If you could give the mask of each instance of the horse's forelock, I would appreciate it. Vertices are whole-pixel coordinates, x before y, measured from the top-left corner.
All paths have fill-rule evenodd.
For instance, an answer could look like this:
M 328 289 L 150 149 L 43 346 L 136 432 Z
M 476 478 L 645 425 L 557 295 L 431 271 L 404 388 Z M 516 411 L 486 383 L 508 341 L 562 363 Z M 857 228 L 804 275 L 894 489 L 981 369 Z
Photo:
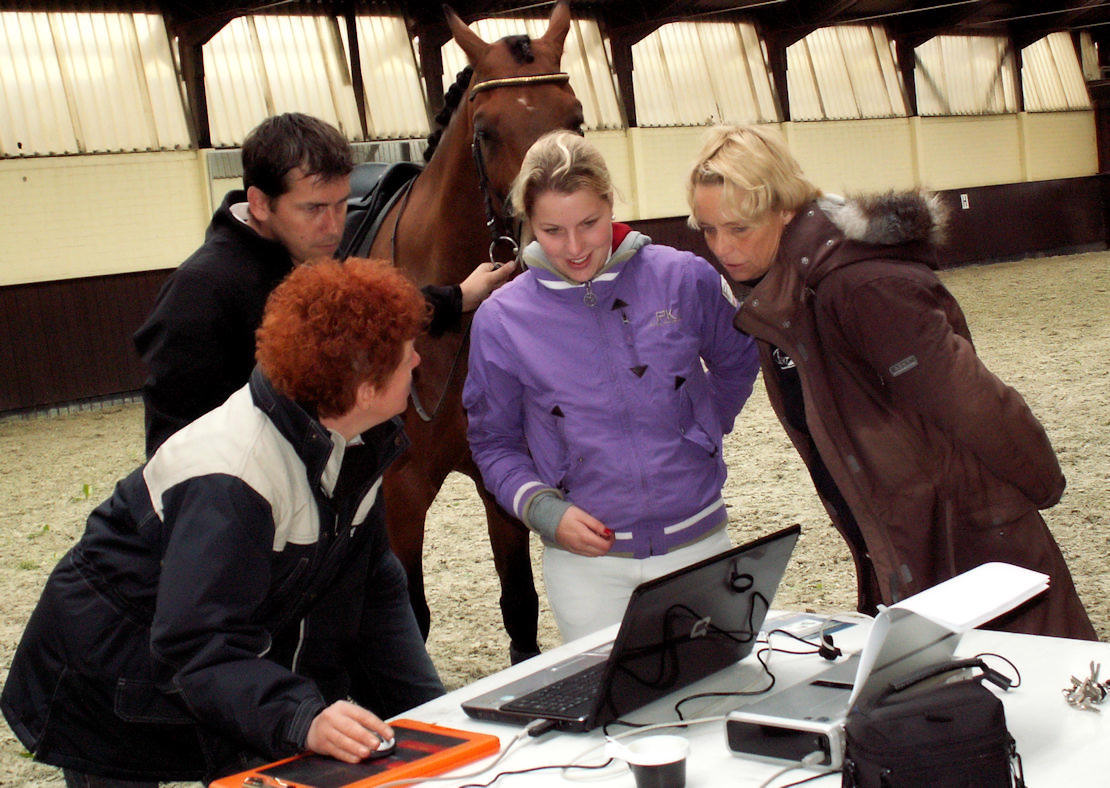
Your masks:
M 532 51 L 532 39 L 527 34 L 510 36 L 503 39 L 512 56 L 517 63 L 526 64 L 534 62 L 535 57 Z

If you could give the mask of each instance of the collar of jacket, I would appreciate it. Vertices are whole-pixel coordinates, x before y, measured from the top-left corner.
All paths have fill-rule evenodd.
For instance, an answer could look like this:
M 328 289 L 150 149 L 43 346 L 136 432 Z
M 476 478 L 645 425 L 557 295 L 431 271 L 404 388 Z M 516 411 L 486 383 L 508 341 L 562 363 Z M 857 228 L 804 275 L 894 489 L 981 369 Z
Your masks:
M 252 398 L 256 406 L 263 411 L 305 464 L 308 478 L 318 488 L 333 452 L 338 448 L 332 434 L 317 419 L 298 403 L 279 393 L 256 365 L 249 382 Z M 378 450 L 378 459 L 375 472 L 368 477 L 367 482 L 372 481 L 409 447 L 409 441 L 403 429 L 401 417 L 395 417 L 362 433 L 363 443 Z M 337 469 L 341 463 L 333 463 Z M 346 442 L 341 448 L 346 449 Z
M 639 249 L 651 243 L 651 238 L 620 223 L 613 223 L 614 247 L 605 263 L 590 281 L 592 283 L 616 279 L 626 262 L 634 256 Z M 584 287 L 586 283 L 578 282 L 565 276 L 554 268 L 544 253 L 538 241 L 533 241 L 524 248 L 522 257 L 527 266 L 535 270 L 537 278 L 547 287 L 557 289 Z
M 742 307 L 735 321 L 737 326 L 750 333 L 751 325 L 744 327 L 743 315 L 754 311 L 769 323 L 784 324 L 790 321 L 823 279 L 834 271 L 860 261 L 879 259 L 895 262 L 902 260 L 936 267 L 936 244 L 942 240 L 947 218 L 946 209 L 937 196 L 922 192 L 891 193 L 846 199 L 835 195 L 823 196 L 801 208 L 784 229 L 774 264 L 760 282 L 744 294 Z
M 825 195 L 801 208 L 784 230 L 775 264 L 797 265 L 802 279 L 813 289 L 831 271 L 862 260 L 883 259 L 892 261 L 905 260 L 936 267 L 936 247 L 942 243 L 948 218 L 947 210 L 939 196 L 917 191 L 844 198 L 836 195 Z
M 221 228 L 231 233 L 242 243 L 253 249 L 260 258 L 269 261 L 281 261 L 284 270 L 292 270 L 293 263 L 288 251 L 280 241 L 264 238 L 251 227 L 236 217 L 230 208 L 235 204 L 247 201 L 246 192 L 242 190 L 233 190 L 227 194 L 216 212 L 206 233 L 206 240 L 215 232 Z

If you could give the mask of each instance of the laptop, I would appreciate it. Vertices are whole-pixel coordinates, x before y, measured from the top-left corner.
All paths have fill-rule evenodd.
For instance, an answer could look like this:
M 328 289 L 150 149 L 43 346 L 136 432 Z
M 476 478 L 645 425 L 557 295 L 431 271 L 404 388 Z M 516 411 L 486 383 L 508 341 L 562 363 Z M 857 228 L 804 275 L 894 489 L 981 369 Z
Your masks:
M 777 728 L 802 728 L 811 723 L 839 724 L 843 722 L 852 706 L 870 700 L 892 684 L 932 665 L 940 664 L 951 659 L 961 637 L 960 633 L 905 608 L 891 607 L 882 609 L 872 625 L 870 636 L 861 653 L 826 668 L 807 680 L 742 707 L 734 714 L 738 718 Z
M 607 723 L 731 665 L 747 656 L 752 650 L 801 530 L 795 525 L 639 585 L 632 593 L 615 639 L 464 702 L 463 711 L 473 718 L 522 725 L 539 718 L 553 721 L 559 730 L 584 732 Z

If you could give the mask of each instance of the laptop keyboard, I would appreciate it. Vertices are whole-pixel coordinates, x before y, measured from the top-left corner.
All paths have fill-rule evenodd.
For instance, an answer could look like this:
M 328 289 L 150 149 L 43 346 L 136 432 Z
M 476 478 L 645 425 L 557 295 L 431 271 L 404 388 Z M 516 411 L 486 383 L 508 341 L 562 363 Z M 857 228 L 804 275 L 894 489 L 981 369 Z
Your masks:
M 504 704 L 501 708 L 507 711 L 542 716 L 548 715 L 567 716 L 576 716 L 589 711 L 600 689 L 606 662 L 601 662 L 587 669 L 569 676 Z

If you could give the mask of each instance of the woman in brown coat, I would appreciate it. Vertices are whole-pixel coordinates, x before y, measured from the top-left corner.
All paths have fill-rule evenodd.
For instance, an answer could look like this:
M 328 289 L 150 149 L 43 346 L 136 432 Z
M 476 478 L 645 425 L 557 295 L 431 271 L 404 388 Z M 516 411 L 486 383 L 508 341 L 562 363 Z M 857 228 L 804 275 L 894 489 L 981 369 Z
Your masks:
M 691 225 L 702 231 L 711 250 L 735 281 L 749 288 L 734 324 L 758 340 L 765 383 L 773 407 L 807 467 L 832 521 L 848 543 L 856 564 L 859 610 L 869 613 L 987 561 L 1004 561 L 1044 572 L 1051 577 L 1050 590 L 991 623 L 991 628 L 1054 636 L 1097 639 L 1060 551 L 1038 511 L 1058 503 L 1066 483 L 1047 435 L 1020 395 L 993 375 L 977 356 L 961 309 L 931 269 L 943 234 L 944 214 L 938 198 L 915 192 L 849 200 L 822 195 L 806 178 L 780 138 L 766 127 L 736 126 L 713 130 L 693 167 L 688 185 Z

